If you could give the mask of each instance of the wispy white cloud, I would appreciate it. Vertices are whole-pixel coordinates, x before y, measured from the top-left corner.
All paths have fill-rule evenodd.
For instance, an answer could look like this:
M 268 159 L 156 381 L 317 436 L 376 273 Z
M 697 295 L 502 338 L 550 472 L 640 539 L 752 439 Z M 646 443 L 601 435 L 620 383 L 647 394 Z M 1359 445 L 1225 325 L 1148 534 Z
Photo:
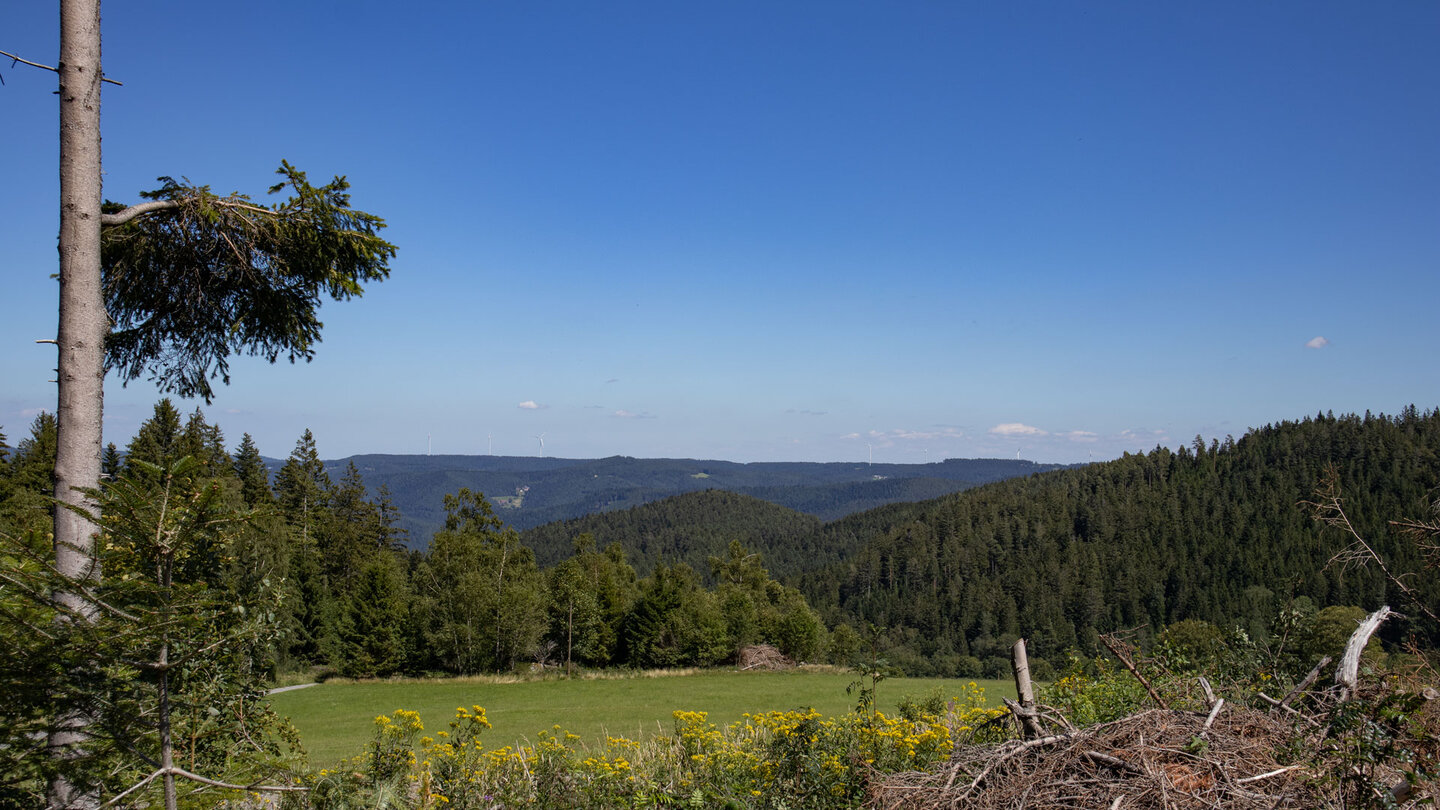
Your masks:
M 946 439 L 959 439 L 965 436 L 964 432 L 954 427 L 943 426 L 936 430 L 917 430 L 898 428 L 886 431 L 870 430 L 864 434 L 856 433 L 843 434 L 840 438 L 848 440 L 864 439 L 878 447 L 892 447 L 901 442 L 932 441 Z
M 1117 434 L 1117 438 L 1125 443 L 1153 442 L 1159 444 L 1163 444 L 1168 441 L 1168 433 L 1162 429 L 1126 429 Z
M 964 434 L 958 429 L 946 427 L 938 430 L 919 430 L 897 429 L 887 432 L 886 437 L 904 441 L 926 441 L 950 438 L 961 438 Z
M 1328 339 L 1322 336 L 1316 336 L 1305 343 L 1305 347 L 1311 349 L 1322 349 L 1328 346 L 1330 342 Z
M 1073 430 L 1059 435 L 1064 438 L 1076 442 L 1093 442 L 1098 441 L 1098 434 L 1089 431 L 1077 430 Z
M 1037 427 L 1026 425 L 1022 423 L 1002 423 L 989 429 L 989 433 L 993 435 L 1004 436 L 1044 436 L 1049 435 L 1048 432 Z
M 521 409 L 530 410 L 539 410 L 548 407 L 531 400 L 521 402 L 516 406 Z
M 612 416 L 617 418 L 632 419 L 651 419 L 656 418 L 652 415 L 644 412 L 637 413 L 622 409 L 620 409 L 613 412 Z

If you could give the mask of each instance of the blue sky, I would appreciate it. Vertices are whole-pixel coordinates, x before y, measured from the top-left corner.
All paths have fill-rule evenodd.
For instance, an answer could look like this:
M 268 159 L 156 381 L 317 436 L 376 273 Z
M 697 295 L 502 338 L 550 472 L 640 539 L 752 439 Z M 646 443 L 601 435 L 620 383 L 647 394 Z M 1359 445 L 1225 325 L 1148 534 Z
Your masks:
M 1075 463 L 1323 412 L 1388 412 L 1440 402 L 1440 3 L 1378 3 L 500 2 L 319 3 L 109 2 L 104 14 L 106 86 L 103 111 L 106 197 L 128 202 L 164 174 L 262 196 L 282 158 L 320 179 L 347 174 L 357 206 L 384 216 L 399 252 L 390 279 L 354 302 L 323 307 L 324 339 L 312 364 L 233 363 L 233 382 L 206 411 L 234 443 L 249 431 L 265 454 L 284 457 L 307 426 L 327 458 L 365 452 L 535 454 L 581 457 L 611 456 L 911 462 L 989 455 Z M 2 62 L 0 428 L 16 442 L 39 409 L 54 408 L 53 349 L 32 341 L 55 334 L 56 122 L 53 75 Z M 58 22 L 53 3 L 9 3 L 0 9 L 0 49 L 54 64 Z M 107 386 L 107 440 L 124 445 L 159 395 L 143 382 Z

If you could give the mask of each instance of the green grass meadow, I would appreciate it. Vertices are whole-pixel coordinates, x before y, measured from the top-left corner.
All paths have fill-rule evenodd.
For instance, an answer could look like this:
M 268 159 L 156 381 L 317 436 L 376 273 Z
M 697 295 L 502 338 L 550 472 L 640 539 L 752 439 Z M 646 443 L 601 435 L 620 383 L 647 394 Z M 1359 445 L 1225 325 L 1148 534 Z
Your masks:
M 852 711 L 857 698 L 845 690 L 858 676 L 848 672 L 803 670 L 760 672 L 709 670 L 670 674 L 640 674 L 570 679 L 513 680 L 494 678 L 353 682 L 332 682 L 270 696 L 277 714 L 290 717 L 313 764 L 325 767 L 360 752 L 373 733 L 375 717 L 403 708 L 420 713 L 427 734 L 446 729 L 458 706 L 483 705 L 494 728 L 487 734 L 491 748 L 534 740 L 535 733 L 559 725 L 589 743 L 607 734 L 635 739 L 671 729 L 673 710 L 708 711 L 710 721 L 724 726 L 745 714 L 810 707 L 828 716 Z M 891 714 L 905 695 L 924 696 L 937 686 L 956 695 L 971 679 L 893 678 L 879 683 L 877 704 L 881 710 Z M 977 680 L 991 705 L 999 705 L 1001 697 L 1014 697 L 1013 682 Z

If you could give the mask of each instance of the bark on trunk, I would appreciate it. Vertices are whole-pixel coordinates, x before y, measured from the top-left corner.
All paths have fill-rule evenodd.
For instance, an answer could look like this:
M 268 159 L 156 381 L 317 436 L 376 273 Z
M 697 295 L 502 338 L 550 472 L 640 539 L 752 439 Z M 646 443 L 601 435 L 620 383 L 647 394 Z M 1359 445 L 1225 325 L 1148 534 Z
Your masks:
M 1020 711 L 1016 713 L 1023 728 L 1023 736 L 1027 739 L 1033 739 L 1045 736 L 1037 715 L 1036 704 L 1028 664 L 1028 656 L 1024 639 L 1018 639 L 1012 647 L 1012 666 Z
M 58 65 L 60 112 L 60 183 L 58 385 L 55 495 L 60 502 L 93 511 L 95 505 L 76 488 L 97 486 L 101 474 L 104 348 L 108 325 L 101 285 L 100 245 L 101 187 L 100 112 L 101 90 L 101 45 L 99 0 L 62 0 L 60 13 L 61 33 Z M 60 573 L 73 579 L 99 582 L 100 572 L 94 553 L 95 523 L 67 508 L 56 508 L 54 522 L 55 565 Z M 75 757 L 85 740 L 90 718 L 73 714 L 60 717 L 48 743 L 53 755 L 63 758 Z M 87 808 L 99 806 L 96 793 L 58 777 L 50 786 L 48 801 L 52 808 Z M 56 592 L 56 601 L 87 616 L 93 610 L 78 593 Z

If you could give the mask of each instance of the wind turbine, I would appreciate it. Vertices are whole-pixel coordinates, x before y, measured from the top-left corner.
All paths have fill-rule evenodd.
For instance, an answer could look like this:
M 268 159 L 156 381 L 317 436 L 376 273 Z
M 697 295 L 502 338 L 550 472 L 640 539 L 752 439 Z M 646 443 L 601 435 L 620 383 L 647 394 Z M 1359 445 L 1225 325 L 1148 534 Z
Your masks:
M 539 453 L 540 457 L 543 457 L 544 451 L 544 433 L 540 433 L 536 437 L 539 443 Z
M 1021 456 L 1021 448 L 1017 448 L 1016 456 L 1016 460 L 1020 460 Z
M 433 449 L 433 441 L 432 434 L 427 433 L 427 456 L 432 455 Z
M 867 446 L 869 453 L 869 465 L 873 466 L 873 444 L 867 442 Z
M 493 432 L 488 434 L 487 433 L 488 445 L 488 454 L 493 456 Z

